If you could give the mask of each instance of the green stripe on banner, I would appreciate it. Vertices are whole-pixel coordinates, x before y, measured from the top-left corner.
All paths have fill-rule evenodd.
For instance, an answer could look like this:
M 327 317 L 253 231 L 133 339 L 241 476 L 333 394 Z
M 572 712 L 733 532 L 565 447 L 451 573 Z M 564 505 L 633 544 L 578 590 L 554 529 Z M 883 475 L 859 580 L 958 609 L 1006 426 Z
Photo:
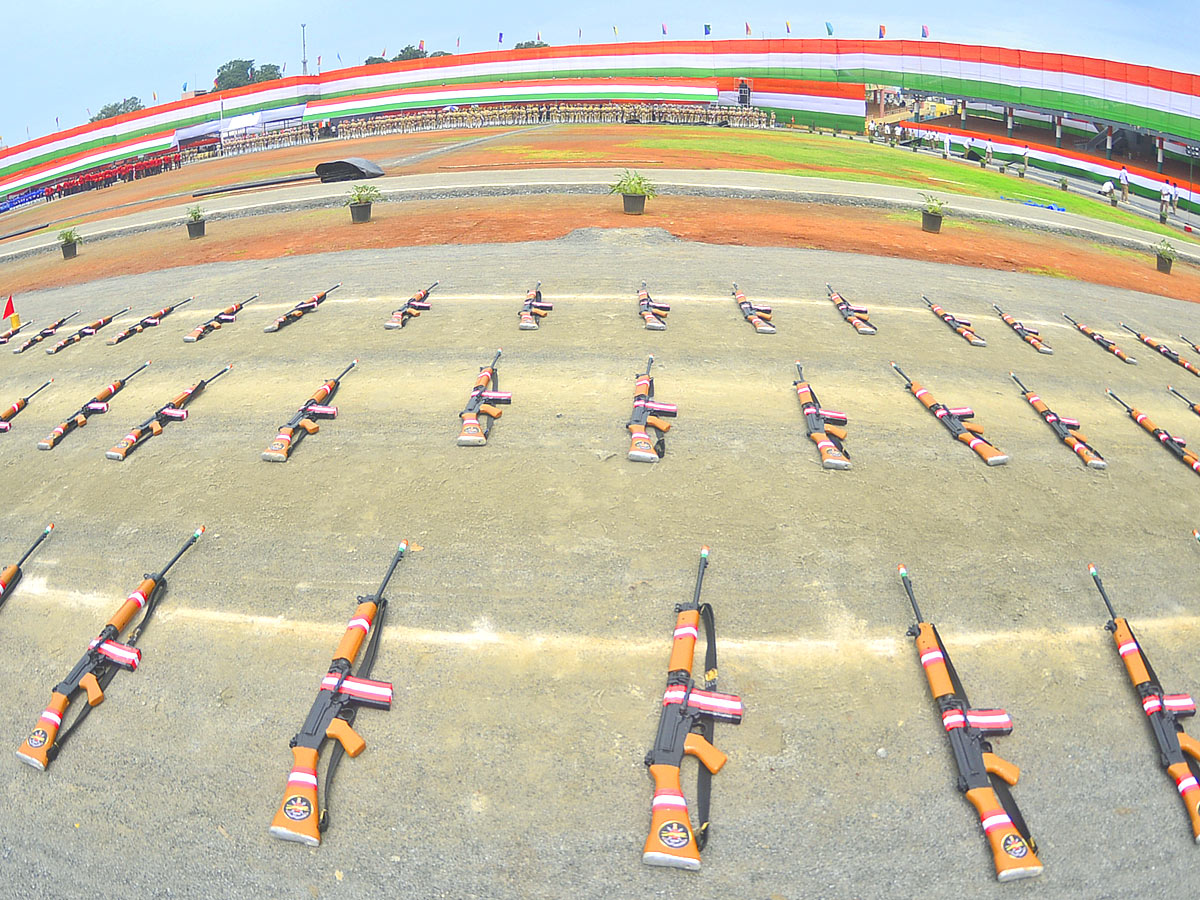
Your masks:
M 865 121 L 862 116 L 846 115 L 792 108 L 768 107 L 758 107 L 766 113 L 772 112 L 776 113 L 776 127 L 787 127 L 793 124 L 796 129 L 805 129 L 810 126 L 817 130 L 830 130 L 860 134 L 865 132 Z

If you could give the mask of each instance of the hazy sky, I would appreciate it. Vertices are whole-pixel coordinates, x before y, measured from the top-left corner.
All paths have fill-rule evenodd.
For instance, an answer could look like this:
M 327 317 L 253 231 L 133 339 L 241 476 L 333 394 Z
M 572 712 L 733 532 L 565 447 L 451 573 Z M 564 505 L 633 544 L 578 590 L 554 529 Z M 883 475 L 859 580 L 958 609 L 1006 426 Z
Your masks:
M 742 38 L 747 20 L 757 37 L 784 37 L 784 21 L 790 19 L 793 37 L 825 37 L 824 21 L 832 21 L 837 38 L 876 38 L 879 24 L 886 24 L 888 38 L 919 38 L 922 23 L 930 26 L 932 39 L 1089 55 L 1200 73 L 1196 35 L 1200 17 L 1195 0 L 1133 3 L 1126 0 L 1050 0 L 1040 3 L 967 4 L 959 0 L 931 0 L 924 4 L 864 2 L 848 12 L 837 2 L 814 4 L 761 0 L 703 5 L 681 0 L 666 0 L 647 11 L 643 2 L 610 0 L 604 13 L 549 0 L 504 4 L 469 1 L 450 6 L 359 0 L 208 0 L 158 3 L 127 0 L 57 0 L 49 7 L 4 0 L 4 45 L 0 55 L 0 144 L 13 144 L 56 130 L 83 123 L 104 104 L 137 95 L 148 107 L 156 90 L 160 102 L 178 98 L 183 85 L 210 87 L 218 65 L 236 57 L 285 65 L 288 76 L 301 72 L 301 24 L 305 22 L 310 73 L 321 55 L 323 70 L 357 64 L 386 48 L 389 57 L 409 43 L 425 40 L 427 49 L 455 52 L 455 40 L 461 38 L 460 52 L 495 49 L 497 33 L 503 31 L 505 48 L 541 32 L 543 41 L 557 45 L 575 43 L 581 27 L 584 42 L 611 42 L 615 24 L 621 41 L 661 40 L 661 23 L 667 23 L 669 39 L 703 38 L 703 23 L 712 23 L 715 38 Z

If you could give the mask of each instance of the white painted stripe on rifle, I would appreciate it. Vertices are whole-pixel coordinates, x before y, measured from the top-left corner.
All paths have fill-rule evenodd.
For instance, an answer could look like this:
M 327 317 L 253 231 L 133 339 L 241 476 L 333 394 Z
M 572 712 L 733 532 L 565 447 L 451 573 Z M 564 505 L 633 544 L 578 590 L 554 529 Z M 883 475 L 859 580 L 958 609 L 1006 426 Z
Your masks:
M 1188 775 L 1177 783 L 1177 787 L 1182 796 L 1184 794 L 1188 791 L 1195 789 L 1198 787 L 1197 781 L 1194 776 Z
M 302 784 L 316 788 L 318 781 L 316 775 L 301 771 L 293 770 L 289 775 L 288 780 L 289 784 L 294 783 Z
M 1147 715 L 1161 711 L 1162 705 L 1158 697 L 1151 696 L 1144 699 L 1142 705 Z
M 136 603 L 139 609 L 143 608 L 146 602 L 146 598 L 140 590 L 136 590 L 128 596 L 127 601 L 132 601 Z
M 60 715 L 52 709 L 48 708 L 41 714 L 41 717 L 54 724 L 56 727 L 61 726 L 62 719 Z
M 997 812 L 987 816 L 981 821 L 985 832 L 989 832 L 993 829 L 1012 825 L 1010 817 L 1006 814 L 1002 812 Z
M 941 649 L 933 649 L 922 654 L 920 658 L 922 666 L 928 666 L 936 662 L 941 662 L 945 659 Z
M 926 389 L 922 388 L 915 392 L 915 397 L 920 398 L 928 393 Z
M 347 677 L 343 682 L 339 692 L 346 693 L 359 694 L 391 702 L 393 695 L 393 689 L 390 683 Z
M 960 711 L 954 710 L 949 710 L 942 715 L 944 728 L 949 731 L 954 728 L 966 726 L 966 718 Z
M 683 625 L 677 627 L 674 632 L 674 639 L 689 638 L 698 639 L 698 627 L 694 625 Z
M 987 714 L 982 714 L 972 711 L 968 711 L 967 716 L 967 720 L 972 726 L 981 727 L 1012 727 L 1012 722 L 1011 718 L 1006 712 L 998 711 Z
M 350 620 L 346 628 L 361 628 L 365 634 L 369 632 L 372 623 L 367 619 L 363 617 L 355 617 Z
M 1190 695 L 1164 695 L 1163 700 L 1164 705 L 1169 709 L 1173 711 L 1182 709 L 1187 710 L 1195 710 L 1195 705 L 1194 701 Z
M 1139 649 L 1138 645 L 1135 640 L 1131 640 L 1123 644 L 1119 645 L 1118 650 L 1119 654 L 1123 657 L 1131 653 L 1137 652 Z
M 669 793 L 665 793 L 655 795 L 652 801 L 652 809 L 664 808 L 683 809 L 687 809 L 686 801 L 681 794 L 673 792 Z

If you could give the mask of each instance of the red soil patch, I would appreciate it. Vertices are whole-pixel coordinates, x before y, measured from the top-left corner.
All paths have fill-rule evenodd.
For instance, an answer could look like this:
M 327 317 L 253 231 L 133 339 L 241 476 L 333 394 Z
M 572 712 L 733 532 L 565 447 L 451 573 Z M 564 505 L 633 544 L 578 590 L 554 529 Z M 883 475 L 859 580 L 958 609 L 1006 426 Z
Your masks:
M 617 201 L 608 197 L 539 195 L 379 204 L 371 224 L 351 226 L 346 210 L 319 210 L 213 222 L 207 238 L 190 242 L 183 227 L 87 244 L 75 260 L 64 262 L 57 250 L 4 266 L 4 291 L 20 292 L 174 267 L 244 259 L 266 259 L 317 252 L 416 245 L 498 243 L 558 238 L 579 227 L 660 227 L 685 240 L 726 245 L 800 247 L 916 259 L 1009 271 L 1038 272 L 1192 301 L 1200 299 L 1200 268 L 1177 263 L 1171 276 L 1156 273 L 1151 259 L 1134 258 L 1084 241 L 988 224 L 947 221 L 940 236 L 921 232 L 917 213 L 884 213 L 874 210 L 775 201 L 668 197 L 655 198 L 647 215 L 634 219 L 621 214 Z

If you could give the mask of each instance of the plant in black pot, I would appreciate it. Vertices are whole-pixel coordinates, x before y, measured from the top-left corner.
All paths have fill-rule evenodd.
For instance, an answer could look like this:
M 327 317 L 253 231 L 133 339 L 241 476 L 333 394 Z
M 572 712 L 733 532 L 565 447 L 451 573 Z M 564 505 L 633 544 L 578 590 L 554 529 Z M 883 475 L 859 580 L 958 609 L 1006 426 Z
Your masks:
M 352 223 L 364 223 L 370 221 L 371 215 L 372 203 L 381 199 L 383 194 L 373 185 L 357 185 L 351 188 L 346 204 L 350 208 Z
M 610 187 L 610 193 L 620 193 L 623 197 L 623 206 L 625 214 L 640 215 L 644 213 L 646 199 L 656 196 L 655 186 L 641 174 L 625 169 L 617 182 Z
M 939 234 L 945 209 L 947 205 L 943 200 L 931 194 L 923 193 L 925 204 L 922 214 L 922 231 Z
M 1059 184 L 1060 190 L 1065 191 L 1069 191 L 1069 183 L 1067 177 L 1060 177 Z
M 1170 274 L 1173 262 L 1177 258 L 1177 253 L 1175 249 L 1165 237 L 1157 244 L 1153 248 L 1156 254 L 1157 270 L 1165 274 Z
M 205 222 L 204 213 L 202 209 L 199 205 L 195 205 L 188 210 L 188 221 L 186 222 L 189 239 L 193 239 L 205 236 Z
M 59 232 L 58 237 L 61 243 L 62 254 L 64 259 L 69 259 L 73 258 L 77 255 L 78 245 L 84 242 L 75 226 L 71 226 Z

